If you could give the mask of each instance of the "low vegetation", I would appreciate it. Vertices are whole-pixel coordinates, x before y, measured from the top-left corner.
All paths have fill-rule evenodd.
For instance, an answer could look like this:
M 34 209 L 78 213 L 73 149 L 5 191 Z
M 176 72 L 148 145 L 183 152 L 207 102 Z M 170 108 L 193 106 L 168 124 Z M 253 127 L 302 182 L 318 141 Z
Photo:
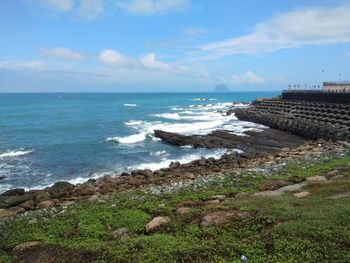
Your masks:
M 157 195 L 136 191 L 115 195 L 99 202 L 84 202 L 69 206 L 61 213 L 50 220 L 39 217 L 31 222 L 20 216 L 3 222 L 0 243 L 0 262 L 68 262 L 228 262 L 350 262 L 350 197 L 345 195 L 350 192 L 350 156 L 340 158 L 336 157 L 325 162 L 305 165 L 291 165 L 284 168 L 276 176 L 260 175 L 255 173 L 229 174 L 222 180 L 197 189 L 187 188 L 180 192 Z M 308 191 L 309 195 L 299 199 L 290 193 L 269 197 L 254 196 L 254 192 L 261 190 L 261 184 L 283 179 L 291 184 L 299 182 L 310 176 L 338 177 L 338 179 L 309 184 L 301 191 Z M 216 211 L 237 212 L 243 216 L 233 217 L 228 221 L 214 226 L 204 226 L 200 224 L 204 216 Z M 171 220 L 153 231 L 147 232 L 145 227 L 148 222 L 159 216 L 167 217 Z M 40 245 L 29 249 L 14 249 L 17 245 L 28 241 L 41 241 Z M 115 237 L 112 232 L 121 228 L 127 228 L 130 232 L 130 237 Z M 187 212 L 181 215 L 177 212 L 179 207 L 188 207 Z M 344 197 L 332 198 L 336 194 L 344 194 Z

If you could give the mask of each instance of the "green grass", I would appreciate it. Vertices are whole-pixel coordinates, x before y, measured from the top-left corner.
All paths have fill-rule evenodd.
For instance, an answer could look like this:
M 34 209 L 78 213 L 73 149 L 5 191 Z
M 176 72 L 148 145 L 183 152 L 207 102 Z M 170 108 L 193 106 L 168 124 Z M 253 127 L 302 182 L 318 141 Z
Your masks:
M 350 191 L 350 156 L 340 158 L 335 158 L 322 163 L 290 165 L 282 169 L 277 176 L 246 174 L 239 176 L 230 174 L 218 183 L 212 183 L 210 187 L 203 187 L 196 190 L 188 189 L 175 193 L 170 193 L 157 196 L 137 191 L 116 195 L 110 198 L 104 203 L 80 203 L 68 208 L 64 214 L 47 221 L 40 220 L 31 224 L 20 218 L 7 222 L 4 235 L 0 240 L 0 262 L 18 262 L 11 254 L 12 247 L 25 241 L 41 241 L 49 247 L 58 247 L 63 250 L 92 252 L 95 257 L 89 257 L 87 262 L 234 262 L 241 262 L 240 255 L 246 255 L 250 262 L 350 262 L 350 198 L 331 200 L 324 198 L 332 194 Z M 191 213 L 183 218 L 176 217 L 175 213 L 178 203 L 184 200 L 200 201 L 217 194 L 224 194 L 231 196 L 238 192 L 255 192 L 259 184 L 278 179 L 282 179 L 297 182 L 308 176 L 323 175 L 334 168 L 339 168 L 346 179 L 330 183 L 313 185 L 306 189 L 311 192 L 310 196 L 298 200 L 290 194 L 268 198 L 249 196 L 245 198 L 229 198 L 221 204 L 225 209 L 247 211 L 252 215 L 244 220 L 233 220 L 224 227 L 199 227 L 199 221 L 206 212 L 218 210 L 216 206 L 200 205 L 192 207 Z M 145 226 L 152 218 L 161 215 L 170 217 L 171 222 L 154 233 L 145 233 Z M 130 239 L 112 239 L 109 225 L 114 230 L 125 226 L 133 233 Z M 158 206 L 165 203 L 165 207 Z M 59 259 L 64 262 L 65 258 Z

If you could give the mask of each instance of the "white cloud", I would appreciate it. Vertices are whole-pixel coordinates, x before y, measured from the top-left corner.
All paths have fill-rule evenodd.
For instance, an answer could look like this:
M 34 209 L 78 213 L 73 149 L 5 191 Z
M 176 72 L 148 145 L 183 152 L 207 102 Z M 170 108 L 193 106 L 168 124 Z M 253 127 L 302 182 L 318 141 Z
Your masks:
M 134 15 L 153 15 L 165 12 L 174 11 L 179 11 L 184 10 L 190 7 L 190 0 L 118 0 L 117 3 L 118 7 L 127 12 Z
M 258 53 L 271 52 L 282 49 L 302 46 L 307 45 L 324 45 L 340 43 L 346 43 L 350 42 L 350 21 L 349 17 L 350 9 L 350 4 L 327 8 L 314 8 L 299 10 L 278 14 L 269 20 L 260 23 L 256 25 L 252 33 L 233 38 L 204 45 L 199 49 L 215 57 L 237 54 L 254 54 Z
M 4 61 L 0 61 L 0 69 L 15 70 L 40 70 L 45 68 L 46 67 L 46 63 L 43 61 L 39 60 L 27 61 L 7 60 L 2 60 Z
M 125 68 L 134 69 L 140 69 L 157 70 L 170 72 L 177 73 L 185 73 L 188 71 L 186 67 L 176 65 L 167 63 L 161 61 L 156 58 L 156 54 L 152 53 L 144 55 L 137 59 L 132 58 L 124 55 L 112 49 L 103 49 L 99 55 L 99 61 L 104 64 L 113 67 Z
M 262 77 L 258 76 L 251 71 L 247 70 L 243 75 L 234 75 L 230 78 L 228 80 L 229 83 L 236 84 L 255 84 L 264 83 L 265 81 Z
M 85 58 L 84 55 L 76 51 L 74 51 L 68 48 L 60 47 L 54 47 L 56 48 L 48 49 L 41 49 L 41 54 L 46 57 L 56 58 L 60 59 L 73 60 L 80 60 Z
M 105 49 L 103 50 L 102 50 L 99 56 L 99 58 L 100 62 L 106 65 L 114 67 L 130 67 L 134 66 L 136 62 L 132 59 L 114 50 L 110 49 Z
M 68 12 L 72 10 L 74 6 L 74 0 L 44 0 L 44 4 L 48 7 L 60 12 Z
M 77 11 L 79 16 L 80 17 L 86 19 L 93 19 L 98 17 L 104 14 L 105 10 L 103 0 L 81 0 L 80 4 Z

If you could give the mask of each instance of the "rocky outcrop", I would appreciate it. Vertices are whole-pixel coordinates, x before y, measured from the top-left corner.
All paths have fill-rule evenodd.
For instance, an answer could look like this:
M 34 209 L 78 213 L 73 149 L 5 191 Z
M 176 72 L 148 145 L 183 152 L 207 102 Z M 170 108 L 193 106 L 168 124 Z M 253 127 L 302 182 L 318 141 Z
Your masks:
M 221 148 L 238 149 L 244 152 L 240 155 L 242 156 L 252 158 L 258 155 L 265 155 L 277 152 L 286 147 L 296 147 L 306 141 L 302 138 L 285 132 L 272 129 L 267 129 L 260 132 L 250 131 L 245 132 L 245 136 L 236 135 L 224 130 L 218 130 L 206 135 L 192 135 L 188 136 L 179 134 L 157 130 L 154 131 L 155 137 L 159 138 L 168 143 L 178 146 L 183 146 L 190 145 L 194 147 L 209 148 Z
M 232 110 L 238 119 L 257 123 L 288 132 L 310 139 L 320 139 L 318 138 L 337 140 L 350 140 L 350 104 L 319 102 L 297 101 L 287 100 L 280 98 L 274 98 L 270 99 L 262 99 L 254 101 L 250 107 Z

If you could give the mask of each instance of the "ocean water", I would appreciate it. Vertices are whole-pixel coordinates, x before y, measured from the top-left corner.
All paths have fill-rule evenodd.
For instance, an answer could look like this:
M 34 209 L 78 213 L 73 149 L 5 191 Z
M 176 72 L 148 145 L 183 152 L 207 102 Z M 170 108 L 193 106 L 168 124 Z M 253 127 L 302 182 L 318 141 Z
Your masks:
M 59 180 L 63 180 L 78 183 L 108 174 L 116 175 L 121 172 L 139 168 L 156 169 L 167 166 L 172 161 L 188 162 L 195 159 L 212 156 L 218 158 L 228 150 L 224 149 L 209 150 L 170 146 L 153 137 L 153 130 L 158 129 L 186 134 L 206 134 L 216 129 L 226 129 L 238 134 L 248 129 L 260 129 L 259 125 L 239 121 L 233 116 L 223 116 L 222 112 L 231 106 L 244 107 L 243 102 L 249 102 L 259 97 L 270 97 L 278 94 L 270 92 L 260 93 L 127 93 L 75 94 L 69 93 L 61 94 L 56 93 L 46 94 L 0 94 L 0 177 L 6 177 L 0 180 L 0 192 L 16 187 L 23 187 L 27 189 L 46 187 Z

